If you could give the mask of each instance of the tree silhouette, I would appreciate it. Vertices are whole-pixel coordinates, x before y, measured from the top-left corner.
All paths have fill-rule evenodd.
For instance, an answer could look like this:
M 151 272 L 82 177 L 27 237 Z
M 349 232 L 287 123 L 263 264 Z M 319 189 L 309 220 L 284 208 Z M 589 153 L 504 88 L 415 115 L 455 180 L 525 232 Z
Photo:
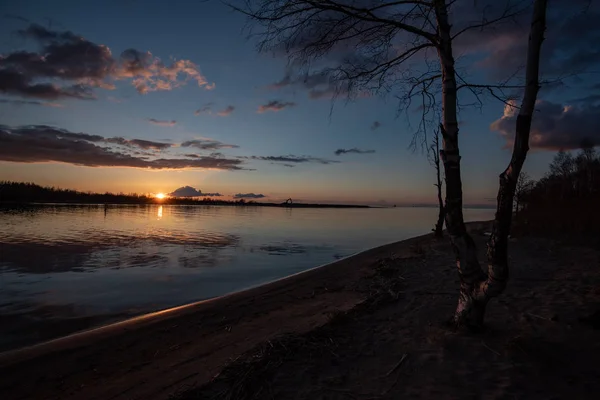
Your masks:
M 443 140 L 440 155 L 446 177 L 445 223 L 456 257 L 461 284 L 459 300 L 454 320 L 457 324 L 478 326 L 482 323 L 486 305 L 490 297 L 499 295 L 506 285 L 508 267 L 505 262 L 507 229 L 510 225 L 514 187 L 525 154 L 531 117 L 529 105 L 537 93 L 538 79 L 539 49 L 545 25 L 546 1 L 536 0 L 529 49 L 525 97 L 518 120 L 516 148 L 511 165 L 502 176 L 498 199 L 499 215 L 488 247 L 489 263 L 487 275 L 480 267 L 475 244 L 465 227 L 462 209 L 463 203 L 457 111 L 459 89 L 468 89 L 477 99 L 485 92 L 505 102 L 503 89 L 510 87 L 505 82 L 495 85 L 474 84 L 463 79 L 456 69 L 453 45 L 455 40 L 466 32 L 487 27 L 523 12 L 530 4 L 507 2 L 502 12 L 495 18 L 482 18 L 482 22 L 466 25 L 454 33 L 449 15 L 450 8 L 455 5 L 456 0 L 356 1 L 332 0 L 246 0 L 243 6 L 231 6 L 248 16 L 252 26 L 258 26 L 258 50 L 287 54 L 290 67 L 305 72 L 305 82 L 315 79 L 327 82 L 334 98 L 343 94 L 349 99 L 366 94 L 381 94 L 394 93 L 402 110 L 408 110 L 414 98 L 421 98 L 424 103 L 419 129 L 425 133 L 427 117 L 438 112 L 441 120 L 440 131 Z M 311 75 L 311 66 L 326 65 Z M 507 224 L 505 210 L 509 211 Z

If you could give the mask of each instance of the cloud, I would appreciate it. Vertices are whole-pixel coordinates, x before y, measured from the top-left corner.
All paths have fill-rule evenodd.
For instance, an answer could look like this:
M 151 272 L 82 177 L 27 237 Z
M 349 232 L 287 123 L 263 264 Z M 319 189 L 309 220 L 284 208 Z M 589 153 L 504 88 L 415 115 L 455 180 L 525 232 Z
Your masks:
M 11 95 L 17 95 L 28 98 L 37 98 L 47 100 L 52 100 L 68 98 L 74 98 L 86 100 L 96 99 L 90 88 L 80 85 L 63 86 L 61 87 L 53 83 L 34 83 L 32 78 L 11 68 L 5 68 L 0 70 L 0 92 Z M 0 57 L 0 68 L 2 68 L 3 61 Z
M 145 120 L 155 125 L 157 125 L 167 127 L 171 127 L 175 126 L 177 122 L 174 120 L 159 120 L 152 118 L 148 118 Z
M 205 78 L 200 72 L 197 65 L 188 60 L 175 60 L 169 65 L 165 65 L 159 58 L 155 57 L 149 52 L 143 52 L 130 48 L 121 53 L 119 62 L 119 66 L 115 69 L 113 74 L 116 79 L 122 79 L 131 78 L 133 85 L 139 93 L 144 94 L 152 91 L 169 90 L 182 86 L 190 80 L 195 80 L 199 87 L 206 87 L 208 84 Z M 183 80 L 178 79 L 183 76 Z
M 326 164 L 339 163 L 339 161 L 325 159 L 316 157 L 308 156 L 303 156 L 288 155 L 284 156 L 244 156 L 239 158 L 246 159 L 258 160 L 276 162 L 289 164 L 294 163 L 315 163 Z
M 563 105 L 542 100 L 538 100 L 536 104 L 536 111 L 533 117 L 529 143 L 532 148 L 555 151 L 560 149 L 569 150 L 579 148 L 584 138 L 590 140 L 596 145 L 600 145 L 600 105 L 595 104 Z M 490 129 L 499 132 L 506 140 L 506 147 L 511 148 L 514 142 L 514 135 L 518 110 L 512 108 L 507 105 L 504 110 L 504 115 L 490 125 Z
M 15 14 L 5 13 L 2 18 L 17 20 L 22 22 L 29 23 L 29 20 L 26 18 L 20 15 Z
M 366 73 L 350 84 L 339 67 L 351 74 L 364 72 L 393 59 L 413 45 L 423 43 L 423 39 L 371 22 L 345 18 L 344 14 L 332 11 L 320 13 L 319 18 L 308 18 L 310 24 L 299 24 L 298 29 L 287 31 L 268 43 L 267 47 L 276 54 L 290 59 L 284 77 L 270 85 L 270 89 L 291 88 L 305 90 L 311 99 L 333 98 L 346 95 L 367 96 L 376 91 L 387 93 L 395 88 L 411 86 L 410 71 L 434 70 L 431 75 L 435 75 L 437 67 L 431 63 L 433 50 L 421 51 L 404 64 L 385 69 L 381 82 Z M 467 70 L 462 76 L 477 77 L 484 68 L 492 79 L 470 80 L 474 84 L 498 83 L 508 78 L 525 63 L 531 14 L 531 3 L 519 0 L 450 1 L 449 11 L 454 35 L 464 28 L 493 20 L 504 12 L 507 3 L 511 11 L 522 11 L 515 16 L 485 28 L 467 30 L 453 41 L 458 71 Z M 548 7 L 548 28 L 542 50 L 542 78 L 591 69 L 600 62 L 600 49 L 597 44 L 600 40 L 600 3 L 587 0 L 555 0 Z M 300 21 L 309 15 L 311 11 L 292 6 L 295 10 L 293 15 L 270 21 L 273 29 Z M 402 13 L 402 5 L 386 8 L 382 6 L 374 13 Z M 524 68 L 508 83 L 516 86 L 523 82 Z M 365 1 L 349 2 L 370 7 L 379 2 Z M 314 43 L 323 43 L 323 39 L 331 40 L 325 50 Z M 410 15 L 418 20 L 423 17 L 418 10 Z M 348 32 L 370 32 L 360 36 Z M 432 31 L 426 23 L 423 29 Z M 311 65 L 303 62 L 307 57 Z M 583 38 L 580 32 L 586 32 Z
M 4 99 L 0 99 L 0 103 L 5 104 L 10 104 L 18 106 L 27 105 L 45 106 L 50 107 L 57 107 L 61 109 L 62 105 L 58 103 L 49 102 L 45 102 L 34 100 L 20 100 Z
M 313 100 L 326 99 L 334 99 L 341 96 L 346 96 L 350 94 L 350 83 L 344 80 L 344 75 L 330 68 L 321 69 L 311 73 L 296 71 L 291 67 L 289 67 L 283 79 L 275 83 L 268 86 L 269 89 L 282 89 L 286 87 L 296 88 L 307 91 L 308 98 Z M 371 95 L 368 91 L 362 90 L 358 90 L 353 94 L 359 98 L 369 97 Z
M 341 89 L 343 88 L 336 83 L 330 72 L 326 70 L 321 70 L 311 74 L 305 73 L 295 73 L 292 68 L 289 67 L 284 77 L 279 81 L 267 87 L 271 89 L 281 89 L 287 87 L 293 87 L 307 90 L 309 99 L 331 99 L 340 94 L 345 94 L 348 92 Z
M 144 94 L 152 91 L 170 90 L 184 85 L 193 80 L 201 87 L 207 86 L 206 80 L 199 70 L 197 65 L 188 60 L 173 60 L 167 65 L 149 52 L 142 52 L 135 49 L 126 49 L 118 58 L 114 58 L 108 46 L 92 42 L 70 31 L 55 31 L 36 24 L 31 24 L 25 29 L 17 31 L 17 35 L 34 40 L 39 47 L 36 52 L 20 50 L 0 55 L 0 91 L 7 94 L 44 99 L 75 98 L 82 99 L 95 99 L 93 88 L 115 89 L 114 81 L 129 80 L 139 93 Z
M 203 150 L 217 150 L 225 148 L 239 148 L 239 146 L 230 144 L 226 144 L 218 141 L 207 139 L 199 139 L 195 140 L 192 140 L 181 143 L 181 147 L 194 147 Z
M 372 131 L 376 130 L 381 127 L 381 123 L 377 121 L 374 121 L 372 125 L 371 124 L 371 129 Z
M 169 194 L 169 196 L 176 197 L 198 197 L 202 196 L 209 197 L 220 197 L 223 195 L 219 193 L 204 193 L 203 194 L 201 190 L 197 190 L 190 186 L 185 186 L 177 189 Z
M 215 104 L 211 102 L 206 104 L 205 105 L 198 109 L 193 113 L 196 115 L 198 115 L 206 113 L 210 114 L 211 112 L 211 107 Z
M 292 102 L 283 102 L 276 100 L 272 100 L 274 101 L 271 101 L 266 104 L 259 106 L 258 110 L 256 111 L 259 113 L 263 113 L 269 111 L 277 112 L 290 107 L 296 106 L 296 103 Z
M 357 148 L 345 149 L 340 148 L 335 151 L 334 154 L 338 156 L 344 154 L 354 153 L 355 154 L 370 154 L 375 153 L 375 150 L 362 150 Z
M 237 199 L 241 199 L 252 198 L 252 199 L 265 198 L 266 196 L 262 194 L 248 193 L 244 194 L 238 193 L 233 196 L 233 198 Z
M 600 53 L 597 44 L 600 39 L 600 26 L 597 22 L 600 17 L 600 7 L 597 2 L 590 2 L 586 0 L 556 0 L 548 7 L 547 18 L 547 29 L 541 55 L 540 67 L 542 75 L 558 75 L 586 70 L 597 65 L 600 60 Z M 486 68 L 495 78 L 505 78 L 524 65 L 527 49 L 531 12 L 530 2 L 520 2 L 515 0 L 511 2 L 515 10 L 519 8 L 525 11 L 515 17 L 494 25 L 493 29 L 472 29 L 459 36 L 453 44 L 457 54 L 463 53 L 467 55 L 479 53 L 480 59 L 476 65 Z M 457 3 L 453 11 L 455 23 L 452 28 L 456 33 L 470 24 L 481 23 L 482 20 L 491 20 L 503 13 L 505 2 L 487 0 L 474 4 L 467 2 Z M 579 32 L 587 32 L 583 36 Z M 472 59 L 466 61 L 471 63 Z
M 43 125 L 13 127 L 0 126 L 0 160 L 5 161 L 25 163 L 58 162 L 93 167 L 127 167 L 149 169 L 185 169 L 192 168 L 234 170 L 240 170 L 243 162 L 238 159 L 233 159 L 209 157 L 200 157 L 192 160 L 186 159 L 147 157 L 147 155 L 137 156 L 140 152 L 118 151 L 111 148 L 110 144 L 127 144 L 143 148 L 156 148 L 164 144 L 137 139 L 129 140 L 121 138 L 105 138 L 101 136 L 84 133 L 78 133 Z
M 229 105 L 223 110 L 217 113 L 218 116 L 223 116 L 221 117 L 229 116 L 235 109 L 235 107 L 231 105 Z
M 163 150 L 172 147 L 173 145 L 169 143 L 158 142 L 150 141 L 142 139 L 126 139 L 121 137 L 105 138 L 104 141 L 110 143 L 117 144 L 129 147 L 138 147 L 145 150 Z

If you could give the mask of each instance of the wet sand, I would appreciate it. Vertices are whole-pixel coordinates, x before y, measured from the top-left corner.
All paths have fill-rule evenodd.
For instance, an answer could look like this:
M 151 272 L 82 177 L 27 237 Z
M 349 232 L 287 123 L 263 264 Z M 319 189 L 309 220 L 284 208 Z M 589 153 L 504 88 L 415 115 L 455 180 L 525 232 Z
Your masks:
M 0 398 L 21 399 L 162 399 L 177 394 L 184 398 L 227 392 L 231 386 L 225 365 L 233 369 L 265 347 L 282 336 L 308 337 L 324 330 L 336 347 L 330 351 L 285 351 L 285 361 L 278 354 L 263 356 L 276 360 L 256 382 L 268 382 L 271 395 L 257 386 L 246 391 L 257 398 L 364 398 L 366 394 L 382 398 L 413 397 L 457 398 L 457 390 L 465 389 L 468 397 L 478 398 L 475 386 L 488 384 L 487 398 L 504 398 L 522 384 L 521 380 L 534 375 L 533 385 L 540 385 L 543 378 L 560 385 L 555 373 L 568 362 L 578 363 L 570 379 L 559 388 L 572 391 L 574 398 L 584 398 L 590 390 L 600 390 L 600 374 L 595 366 L 600 356 L 600 339 L 591 316 L 600 304 L 600 256 L 597 250 L 576 251 L 545 241 L 524 238 L 511 242 L 511 257 L 515 263 L 510 286 L 504 296 L 491 304 L 488 315 L 490 330 L 478 338 L 451 332 L 443 323 L 455 306 L 458 285 L 453 259 L 447 240 L 440 242 L 427 235 L 373 249 L 340 261 L 240 293 L 139 318 L 18 351 L 0 354 Z M 394 291 L 394 301 L 363 308 L 378 290 L 373 288 L 382 259 L 394 267 L 404 288 Z M 485 236 L 474 233 L 483 258 Z M 469 228 L 479 233 L 486 223 L 470 223 Z M 395 371 L 387 375 L 405 354 L 409 355 Z M 338 323 L 340 314 L 353 316 Z M 533 372 L 524 375 L 527 366 Z

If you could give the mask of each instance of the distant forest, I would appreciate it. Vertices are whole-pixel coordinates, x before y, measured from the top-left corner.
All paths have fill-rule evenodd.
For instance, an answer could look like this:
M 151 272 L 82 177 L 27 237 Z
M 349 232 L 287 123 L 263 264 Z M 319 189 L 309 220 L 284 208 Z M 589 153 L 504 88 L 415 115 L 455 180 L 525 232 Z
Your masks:
M 332 208 L 369 208 L 365 206 L 355 205 L 309 204 L 297 203 L 292 204 L 278 203 L 260 203 L 253 200 L 240 199 L 233 201 L 213 199 L 209 197 L 199 198 L 168 197 L 161 199 L 151 196 L 133 193 L 125 194 L 83 192 L 74 190 L 51 187 L 45 187 L 32 183 L 0 181 L 0 203 L 5 204 L 51 203 L 106 204 L 160 204 L 183 205 L 231 205 L 238 206 L 242 205 L 265 206 L 307 207 Z
M 520 177 L 515 201 L 518 206 L 516 213 L 516 230 L 525 233 L 532 233 L 553 235 L 558 234 L 568 235 L 573 233 L 586 235 L 590 237 L 599 237 L 600 231 L 600 156 L 591 144 L 583 145 L 576 155 L 562 151 L 558 152 L 549 166 L 549 170 L 543 178 L 536 182 L 528 179 L 525 174 Z

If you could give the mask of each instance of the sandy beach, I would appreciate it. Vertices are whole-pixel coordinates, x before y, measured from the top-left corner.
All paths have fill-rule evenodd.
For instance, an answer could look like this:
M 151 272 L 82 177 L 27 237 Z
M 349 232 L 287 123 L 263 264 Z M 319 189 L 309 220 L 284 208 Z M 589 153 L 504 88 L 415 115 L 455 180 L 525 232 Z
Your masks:
M 456 304 L 458 280 L 448 240 L 436 241 L 430 234 L 373 249 L 331 264 L 246 291 L 136 319 L 16 351 L 0 354 L 0 399 L 133 399 L 194 398 L 330 398 L 589 398 L 600 391 L 600 371 L 596 368 L 600 355 L 600 251 L 591 248 L 567 246 L 548 239 L 518 238 L 511 240 L 510 257 L 514 265 L 508 291 L 489 305 L 486 331 L 477 335 L 455 332 L 445 324 Z M 486 222 L 469 224 L 484 261 Z

